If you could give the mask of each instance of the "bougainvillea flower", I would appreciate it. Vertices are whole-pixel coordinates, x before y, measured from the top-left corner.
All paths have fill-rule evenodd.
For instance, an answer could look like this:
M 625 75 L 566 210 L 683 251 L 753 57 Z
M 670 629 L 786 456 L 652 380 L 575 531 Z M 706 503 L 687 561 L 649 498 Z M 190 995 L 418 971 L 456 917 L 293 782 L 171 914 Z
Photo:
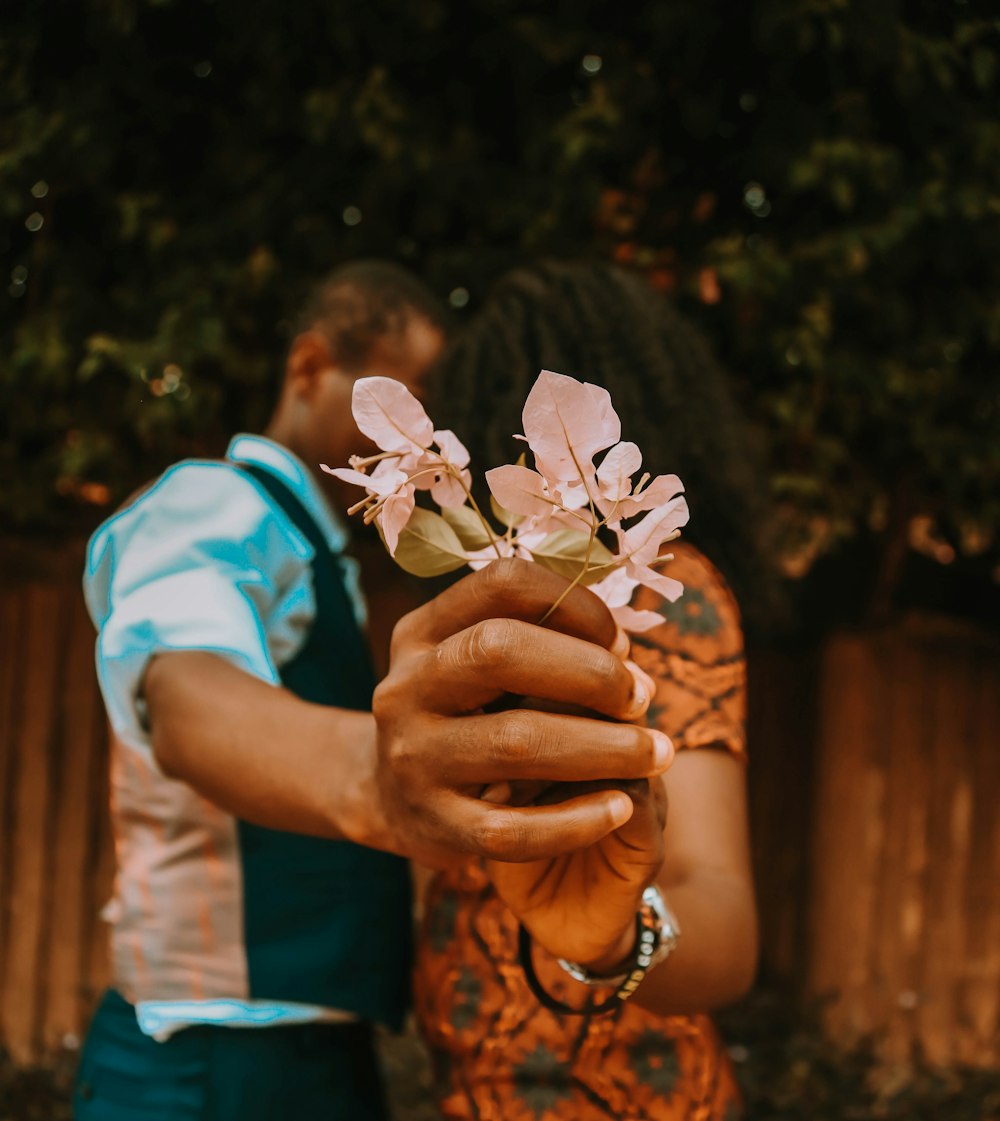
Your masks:
M 411 484 L 407 484 L 395 493 L 391 494 L 382 501 L 377 519 L 385 540 L 385 544 L 391 556 L 395 556 L 400 534 L 406 526 L 413 512 L 415 505 L 415 487 Z
M 419 401 L 401 382 L 385 377 L 367 377 L 355 382 L 352 395 L 352 411 L 359 430 L 384 451 L 421 452 L 429 448 L 434 438 L 433 424 Z
M 683 593 L 683 584 L 658 572 L 650 566 L 660 558 L 659 553 L 663 544 L 676 538 L 681 527 L 687 523 L 689 516 L 687 504 L 683 496 L 678 496 L 665 505 L 649 511 L 642 520 L 625 531 L 619 527 L 615 531 L 619 546 L 619 556 L 622 560 L 627 574 L 640 583 L 657 591 L 669 601 L 674 602 Z
M 611 502 L 617 502 L 632 494 L 632 476 L 641 468 L 642 456 L 637 444 L 629 442 L 622 442 L 615 445 L 608 450 L 597 470 L 597 481 L 599 494 Z
M 468 451 L 451 430 L 435 430 L 421 403 L 402 384 L 386 378 L 360 378 L 354 389 L 354 415 L 360 428 L 382 451 L 367 458 L 352 457 L 348 468 L 322 468 L 342 480 L 365 488 L 367 497 L 353 507 L 378 524 L 390 552 L 407 571 L 429 576 L 451 571 L 465 564 L 478 569 L 500 557 L 519 556 L 543 565 L 573 582 L 588 585 L 603 599 L 622 628 L 636 633 L 662 623 L 659 612 L 633 610 L 628 603 L 640 583 L 673 601 L 683 592 L 682 585 L 658 570 L 672 558 L 659 552 L 689 519 L 682 485 L 677 475 L 635 478 L 643 463 L 640 449 L 633 443 L 620 441 L 621 424 L 606 390 L 551 371 L 542 371 L 528 396 L 522 416 L 525 439 L 534 455 L 534 470 L 521 462 L 496 468 L 485 475 L 502 529 L 497 532 L 472 498 Z M 613 554 L 597 536 L 602 526 L 614 531 L 619 551 Z M 416 506 L 416 490 L 427 491 L 443 513 Z M 599 466 L 593 458 L 603 452 Z
M 492 494 L 500 506 L 514 514 L 526 517 L 547 517 L 557 503 L 550 493 L 546 479 L 536 471 L 520 465 L 505 465 L 486 472 L 485 478 Z
M 421 457 L 426 468 L 428 458 L 432 461 L 431 465 L 450 465 L 456 472 L 449 472 L 446 468 L 434 474 L 430 489 L 433 500 L 443 507 L 460 507 L 467 501 L 472 483 L 471 473 L 466 469 L 470 459 L 469 452 L 451 430 L 435 430 L 432 435 L 439 450 L 438 454 Z
M 600 582 L 590 585 L 590 590 L 599 596 L 607 605 L 616 621 L 624 630 L 634 633 L 641 633 L 663 623 L 665 619 L 659 612 L 648 610 L 638 611 L 628 606 L 633 594 L 640 582 L 628 575 L 624 568 L 616 568 Z
M 593 456 L 619 442 L 621 432 L 620 420 L 605 389 L 550 371 L 542 371 L 528 395 L 522 414 L 524 436 L 535 457 L 537 469 L 552 483 L 582 481 L 589 484 L 594 477 Z

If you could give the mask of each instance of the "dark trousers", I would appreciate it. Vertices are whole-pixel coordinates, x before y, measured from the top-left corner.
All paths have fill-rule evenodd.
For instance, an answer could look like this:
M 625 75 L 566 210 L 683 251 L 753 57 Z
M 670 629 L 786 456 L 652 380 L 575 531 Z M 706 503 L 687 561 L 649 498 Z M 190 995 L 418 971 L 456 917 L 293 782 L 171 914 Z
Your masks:
M 142 1034 L 133 1007 L 114 991 L 107 992 L 97 1010 L 84 1046 L 75 1090 L 74 1115 L 76 1121 L 348 1121 L 387 1121 L 388 1115 L 369 1024 L 313 1024 L 258 1028 L 198 1027 L 183 1029 L 162 1044 Z

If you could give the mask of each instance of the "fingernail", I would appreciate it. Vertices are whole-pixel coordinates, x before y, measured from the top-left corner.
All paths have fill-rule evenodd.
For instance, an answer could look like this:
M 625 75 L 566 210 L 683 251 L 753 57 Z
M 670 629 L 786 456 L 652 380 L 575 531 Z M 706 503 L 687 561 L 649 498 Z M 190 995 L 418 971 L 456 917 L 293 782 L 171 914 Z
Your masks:
M 625 664 L 632 675 L 635 683 L 633 691 L 633 706 L 631 711 L 635 715 L 640 715 L 645 712 L 648 705 L 655 693 L 656 687 L 652 678 L 633 661 L 626 660 Z
M 625 659 L 628 655 L 630 651 L 630 641 L 626 632 L 620 627 L 618 627 L 614 642 L 611 647 L 611 652 L 620 658 Z
M 648 687 L 645 682 L 639 677 L 634 675 L 634 682 L 630 708 L 630 715 L 635 716 L 642 715 L 647 710 L 650 699 L 650 695 Z
M 654 741 L 654 761 L 655 773 L 660 774 L 668 768 L 673 759 L 675 752 L 672 742 L 663 732 L 654 729 L 650 731 Z

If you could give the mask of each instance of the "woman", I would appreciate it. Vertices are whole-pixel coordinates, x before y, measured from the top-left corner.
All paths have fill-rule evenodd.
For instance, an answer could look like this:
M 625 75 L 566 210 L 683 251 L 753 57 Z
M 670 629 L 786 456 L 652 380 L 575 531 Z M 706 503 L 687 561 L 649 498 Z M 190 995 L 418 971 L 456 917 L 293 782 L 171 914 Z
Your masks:
M 661 611 L 663 624 L 632 639 L 632 657 L 656 683 L 648 720 L 670 736 L 678 753 L 660 788 L 630 788 L 637 810 L 631 822 L 593 849 L 557 860 L 515 865 L 474 862 L 435 877 L 428 886 L 416 982 L 417 1017 L 434 1059 L 442 1112 L 449 1119 L 581 1121 L 598 1118 L 727 1121 L 740 1115 L 739 1095 L 725 1051 L 706 1012 L 739 998 L 751 984 L 756 962 L 756 920 L 748 853 L 745 776 L 743 643 L 737 606 L 718 564 L 737 588 L 749 590 L 760 576 L 757 510 L 760 500 L 745 434 L 723 375 L 696 332 L 642 281 L 608 265 L 547 265 L 513 273 L 503 280 L 439 367 L 431 410 L 437 424 L 459 431 L 483 468 L 509 461 L 526 392 L 542 367 L 607 387 L 622 418 L 623 437 L 640 445 L 650 473 L 677 472 L 688 488 L 693 544 L 677 542 L 668 573 L 686 585 L 683 597 L 671 605 L 643 588 L 633 606 Z M 621 972 L 636 965 L 636 906 L 644 907 L 667 949 L 627 1000 L 619 1000 Z M 641 899 L 652 881 L 669 909 L 657 919 Z M 539 791 L 504 791 L 484 795 L 515 800 Z

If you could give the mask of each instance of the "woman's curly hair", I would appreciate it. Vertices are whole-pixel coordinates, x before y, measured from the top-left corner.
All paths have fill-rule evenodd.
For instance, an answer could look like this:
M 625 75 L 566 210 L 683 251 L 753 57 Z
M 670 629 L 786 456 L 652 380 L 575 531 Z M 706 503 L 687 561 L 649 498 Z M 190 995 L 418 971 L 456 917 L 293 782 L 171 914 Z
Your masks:
M 673 304 L 633 274 L 604 262 L 547 263 L 515 270 L 499 280 L 477 316 L 456 335 L 432 377 L 430 411 L 438 425 L 453 429 L 468 445 L 481 470 L 511 461 L 525 398 L 540 369 L 549 369 L 606 387 L 623 422 L 623 438 L 638 443 L 644 457 L 643 469 L 654 474 L 676 472 L 685 483 L 692 519 L 684 534 L 722 570 L 739 600 L 746 619 L 766 627 L 779 610 L 778 575 L 766 557 L 767 481 L 747 424 L 736 403 L 730 379 L 714 357 L 704 338 Z

